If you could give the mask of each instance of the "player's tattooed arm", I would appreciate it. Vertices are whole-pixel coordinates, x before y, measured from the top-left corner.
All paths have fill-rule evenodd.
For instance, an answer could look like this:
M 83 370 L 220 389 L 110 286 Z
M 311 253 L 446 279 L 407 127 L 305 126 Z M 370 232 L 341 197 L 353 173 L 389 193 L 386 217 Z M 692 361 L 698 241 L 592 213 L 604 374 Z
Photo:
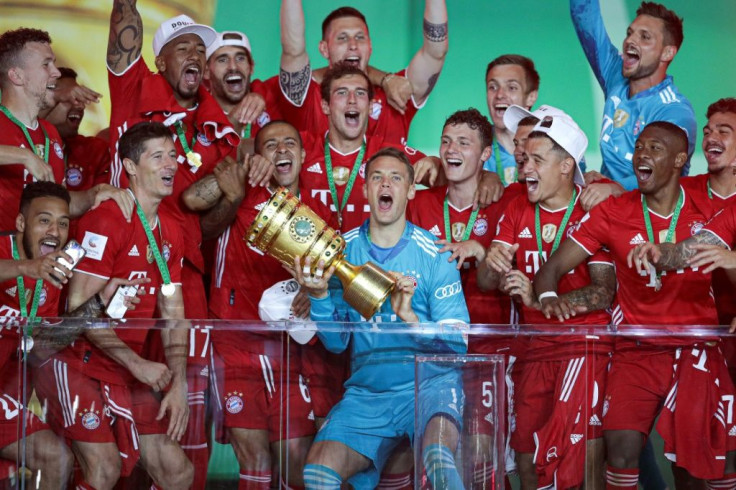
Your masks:
M 283 93 L 294 105 L 301 105 L 308 88 L 311 77 L 311 66 L 308 64 L 301 69 L 295 72 L 288 72 L 283 69 L 280 69 L 280 85 Z
M 235 219 L 240 202 L 231 203 L 228 199 L 222 198 L 215 204 L 213 208 L 200 216 L 200 224 L 202 235 L 204 240 L 216 238 L 226 230 L 227 228 Z
M 202 211 L 210 209 L 219 201 L 222 196 L 222 192 L 219 186 L 216 178 L 214 174 L 210 174 L 197 181 L 184 191 L 182 195 L 182 200 L 187 208 L 193 211 Z
M 423 25 L 423 30 L 424 36 L 428 41 L 433 42 L 442 42 L 447 41 L 448 37 L 448 23 L 446 22 L 440 24 L 436 24 L 429 21 L 425 18 Z
M 311 67 L 306 49 L 304 12 L 301 0 L 282 0 L 280 12 L 281 40 L 282 50 L 280 62 L 280 86 L 283 93 L 294 105 L 301 106 L 311 78 Z
M 676 244 L 664 243 L 659 245 L 661 256 L 656 263 L 657 270 L 676 270 L 683 269 L 689 266 L 690 259 L 699 251 L 694 245 L 710 245 L 724 247 L 724 243 L 713 233 L 706 231 L 700 231 L 695 235 L 683 241 Z
M 107 55 L 107 65 L 113 73 L 119 74 L 126 70 L 141 54 L 143 42 L 143 29 L 142 20 L 136 6 L 136 0 L 114 0 L 113 6 L 110 18 L 110 25 Z
M 616 288 L 616 281 L 615 270 L 613 266 L 608 264 L 590 264 L 588 268 L 591 281 L 589 285 L 569 292 L 561 296 L 578 312 L 585 313 L 607 309 L 612 303 Z

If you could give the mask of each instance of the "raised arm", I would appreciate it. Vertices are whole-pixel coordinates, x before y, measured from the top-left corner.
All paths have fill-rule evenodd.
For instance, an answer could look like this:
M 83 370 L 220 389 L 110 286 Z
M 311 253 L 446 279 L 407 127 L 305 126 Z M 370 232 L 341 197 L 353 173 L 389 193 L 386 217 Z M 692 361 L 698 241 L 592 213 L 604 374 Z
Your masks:
M 280 69 L 280 86 L 283 93 L 292 103 L 299 106 L 302 104 L 308 88 L 311 75 L 309 59 L 306 49 L 304 13 L 301 0 L 282 0 L 280 15 L 282 51 Z
M 114 74 L 122 74 L 141 54 L 143 39 L 143 27 L 141 17 L 136 7 L 136 0 L 114 0 L 110 21 L 107 57 L 107 66 Z
M 570 0 L 570 12 L 574 27 L 587 59 L 601 87 L 606 91 L 606 80 L 612 75 L 621 70 L 621 60 L 617 50 L 610 40 L 604 25 L 598 0 Z
M 435 85 L 443 67 L 448 48 L 448 18 L 445 0 L 426 0 L 423 22 L 423 35 L 424 39 L 422 47 L 415 55 L 410 64 L 407 71 L 407 76 L 412 85 L 415 103 L 421 105 L 428 97 Z

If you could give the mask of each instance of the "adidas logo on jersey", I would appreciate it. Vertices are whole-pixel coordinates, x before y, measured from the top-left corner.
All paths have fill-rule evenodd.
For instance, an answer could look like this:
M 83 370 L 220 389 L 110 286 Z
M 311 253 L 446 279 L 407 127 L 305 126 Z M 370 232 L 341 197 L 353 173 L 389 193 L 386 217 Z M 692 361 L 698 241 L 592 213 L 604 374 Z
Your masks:
M 308 419 L 314 421 L 315 420 L 315 416 L 313 410 L 309 412 Z
M 128 256 L 131 256 L 136 257 L 140 256 L 137 246 L 137 245 L 134 244 L 132 248 L 130 250 L 128 254 Z
M 601 426 L 602 424 L 599 418 L 595 414 L 590 418 L 589 423 L 589 425 L 594 426 Z
M 736 426 L 733 426 L 729 431 L 728 435 L 731 436 L 736 436 Z
M 5 290 L 5 293 L 11 297 L 15 297 L 17 289 L 17 286 L 14 286 L 10 288 Z
M 428 231 L 434 235 L 439 237 L 440 235 L 441 237 L 441 233 L 437 225 L 435 225 Z
M 532 238 L 531 232 L 530 231 L 528 227 L 525 227 L 518 236 L 520 238 Z
M 260 211 L 264 208 L 268 201 L 263 201 L 265 202 L 260 203 L 255 206 L 254 205 L 254 209 Z
M 204 368 L 200 371 L 199 375 L 205 377 L 209 377 L 209 368 L 208 366 L 204 366 Z
M 307 168 L 307 172 L 322 174 L 323 173 L 319 163 L 315 163 Z
M 581 434 L 571 434 L 570 437 L 571 443 L 574 445 L 581 441 L 583 439 L 583 435 Z
M 484 418 L 485 421 L 492 424 L 494 420 L 493 413 L 494 412 L 489 412 Z
M 630 240 L 630 244 L 632 245 L 636 245 L 645 243 L 645 241 L 643 237 L 640 233 L 638 233 Z

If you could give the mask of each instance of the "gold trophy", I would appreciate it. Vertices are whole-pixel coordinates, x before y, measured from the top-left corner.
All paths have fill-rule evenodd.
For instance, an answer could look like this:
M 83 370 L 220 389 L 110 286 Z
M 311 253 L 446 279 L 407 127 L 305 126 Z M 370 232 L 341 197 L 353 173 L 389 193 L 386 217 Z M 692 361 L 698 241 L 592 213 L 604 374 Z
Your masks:
M 312 257 L 312 273 L 314 273 L 318 262 L 322 260 L 326 269 L 335 264 L 335 274 L 342 283 L 344 300 L 359 312 L 362 317 L 370 320 L 394 289 L 395 281 L 391 276 L 371 262 L 358 266 L 351 265 L 344 258 L 345 241 L 335 230 L 331 228 L 315 213 L 285 188 L 281 187 L 277 190 L 259 213 L 249 229 L 245 238 L 249 244 L 273 257 L 287 266 L 293 266 L 295 257 Z

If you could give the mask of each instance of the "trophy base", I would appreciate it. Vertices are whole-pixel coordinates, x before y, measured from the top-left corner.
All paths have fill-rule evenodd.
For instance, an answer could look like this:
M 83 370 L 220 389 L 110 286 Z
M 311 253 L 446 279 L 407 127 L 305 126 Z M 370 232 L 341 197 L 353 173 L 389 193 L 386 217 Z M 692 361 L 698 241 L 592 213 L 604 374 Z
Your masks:
M 395 288 L 395 279 L 370 261 L 359 267 L 354 266 L 343 260 L 337 264 L 336 273 L 343 286 L 343 299 L 354 308 L 366 321 L 373 317 L 378 310 Z

